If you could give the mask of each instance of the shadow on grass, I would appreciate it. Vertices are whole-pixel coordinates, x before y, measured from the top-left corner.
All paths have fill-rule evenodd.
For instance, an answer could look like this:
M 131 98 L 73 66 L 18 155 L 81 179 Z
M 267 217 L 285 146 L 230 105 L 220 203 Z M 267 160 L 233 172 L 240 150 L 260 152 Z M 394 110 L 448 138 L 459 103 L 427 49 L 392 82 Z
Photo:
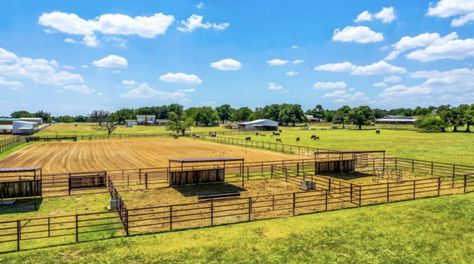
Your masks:
M 31 212 L 38 211 L 41 206 L 43 199 L 41 198 L 30 198 L 26 199 L 8 200 L 6 199 L 1 201 L 0 204 L 0 215 L 12 214 L 23 213 L 27 213 Z M 11 200 L 14 203 L 10 203 Z
M 206 194 L 216 194 L 234 192 L 241 192 L 246 190 L 242 188 L 233 184 L 227 183 L 209 183 L 207 184 L 192 185 L 180 186 L 172 186 L 172 188 L 179 192 L 186 197 L 196 196 Z

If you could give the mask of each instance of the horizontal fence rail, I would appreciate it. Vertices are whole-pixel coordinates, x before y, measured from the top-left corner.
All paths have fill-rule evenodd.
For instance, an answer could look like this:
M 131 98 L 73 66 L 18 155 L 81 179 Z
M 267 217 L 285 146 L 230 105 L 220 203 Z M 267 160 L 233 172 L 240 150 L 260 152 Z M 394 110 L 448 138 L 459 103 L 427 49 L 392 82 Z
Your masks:
M 22 137 L 14 136 L 16 137 L 12 137 L 1 139 L 0 140 L 0 154 L 4 153 L 26 142 L 24 138 Z
M 112 211 L 16 220 L 0 222 L 0 249 L 4 252 L 26 249 L 30 249 L 88 241 L 112 237 L 119 237 L 202 227 L 209 227 L 219 225 L 290 216 L 359 207 L 368 205 L 379 204 L 460 193 L 474 192 L 474 175 L 465 175 L 461 177 L 455 177 L 453 186 L 451 177 L 436 177 L 424 179 L 363 185 L 350 184 L 330 178 L 320 179 L 315 183 L 321 187 L 313 191 L 287 193 L 239 198 L 228 200 L 200 202 L 141 208 L 127 208 L 123 202 L 112 180 L 108 178 L 108 190 L 113 198 L 119 199 L 120 203 L 116 210 Z

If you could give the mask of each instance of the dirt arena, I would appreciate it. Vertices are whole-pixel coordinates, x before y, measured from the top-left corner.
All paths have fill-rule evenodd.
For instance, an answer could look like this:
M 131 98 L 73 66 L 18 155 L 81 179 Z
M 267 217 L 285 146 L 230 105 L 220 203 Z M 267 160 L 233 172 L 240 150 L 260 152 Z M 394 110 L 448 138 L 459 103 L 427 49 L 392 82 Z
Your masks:
M 20 150 L 0 160 L 0 167 L 42 167 L 44 173 L 91 171 L 98 170 L 130 169 L 139 168 L 161 167 L 168 166 L 168 160 L 174 158 L 195 158 L 218 157 L 243 157 L 247 161 L 264 161 L 301 158 L 300 156 L 240 147 L 183 138 L 178 139 L 158 138 L 150 138 L 146 139 L 112 140 L 68 142 L 37 143 Z

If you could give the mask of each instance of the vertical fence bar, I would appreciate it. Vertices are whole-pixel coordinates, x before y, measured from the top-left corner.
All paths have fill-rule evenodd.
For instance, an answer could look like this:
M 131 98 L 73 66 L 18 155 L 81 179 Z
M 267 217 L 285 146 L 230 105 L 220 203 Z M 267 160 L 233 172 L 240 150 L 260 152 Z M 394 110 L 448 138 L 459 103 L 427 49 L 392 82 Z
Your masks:
M 252 207 L 252 199 L 250 196 L 248 199 L 248 221 L 251 221 Z
M 129 236 L 129 213 L 128 209 L 125 209 L 125 215 L 124 220 L 125 218 L 124 224 L 126 235 L 127 236 Z
M 390 202 L 390 182 L 387 182 L 387 191 L 386 195 L 387 203 Z
M 79 218 L 78 214 L 76 214 L 75 217 L 75 239 L 77 244 L 79 241 L 79 228 L 78 224 L 79 224 L 78 218 Z
M 51 217 L 48 217 L 48 237 L 51 237 Z
M 441 182 L 441 177 L 438 177 L 438 182 L 437 191 L 437 195 L 440 196 Z
M 210 208 L 210 214 L 211 226 L 214 226 L 214 205 L 213 201 L 211 201 Z
M 296 194 L 294 191 L 293 196 L 293 205 L 292 212 L 293 216 L 295 215 L 296 207 Z
M 173 206 L 171 206 L 173 205 L 169 206 L 169 226 L 171 232 L 173 229 Z
M 17 220 L 17 251 L 20 251 L 20 247 L 21 233 L 21 220 Z
M 413 199 L 416 199 L 416 180 L 413 180 Z
M 148 172 L 146 172 L 145 175 L 145 189 L 148 189 Z
M 464 193 L 466 193 L 467 187 L 467 175 L 464 175 L 464 186 L 463 190 L 464 188 Z
M 326 188 L 325 193 L 325 211 L 329 210 L 328 209 L 328 191 Z
M 361 207 L 362 205 L 362 190 L 361 192 L 362 186 L 359 186 L 359 199 L 358 206 Z
M 455 164 L 453 164 L 453 166 L 452 171 L 453 169 L 452 173 L 453 171 L 452 176 L 452 188 L 454 188 L 455 182 L 455 173 L 456 167 L 455 169 Z

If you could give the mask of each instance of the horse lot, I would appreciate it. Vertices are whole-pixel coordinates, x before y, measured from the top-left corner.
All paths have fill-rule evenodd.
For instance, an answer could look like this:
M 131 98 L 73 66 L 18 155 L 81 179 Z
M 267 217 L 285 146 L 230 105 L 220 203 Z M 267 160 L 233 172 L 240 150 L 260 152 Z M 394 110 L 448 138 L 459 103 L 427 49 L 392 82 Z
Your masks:
M 0 167 L 42 167 L 44 173 L 54 173 L 88 171 L 118 170 L 125 169 L 160 167 L 168 167 L 168 159 L 174 158 L 232 157 L 241 157 L 248 161 L 255 162 L 298 158 L 300 156 L 279 153 L 275 152 L 224 145 L 185 138 L 174 139 L 170 138 L 142 138 L 140 139 L 114 140 L 44 143 L 35 143 L 14 153 L 0 161 Z

